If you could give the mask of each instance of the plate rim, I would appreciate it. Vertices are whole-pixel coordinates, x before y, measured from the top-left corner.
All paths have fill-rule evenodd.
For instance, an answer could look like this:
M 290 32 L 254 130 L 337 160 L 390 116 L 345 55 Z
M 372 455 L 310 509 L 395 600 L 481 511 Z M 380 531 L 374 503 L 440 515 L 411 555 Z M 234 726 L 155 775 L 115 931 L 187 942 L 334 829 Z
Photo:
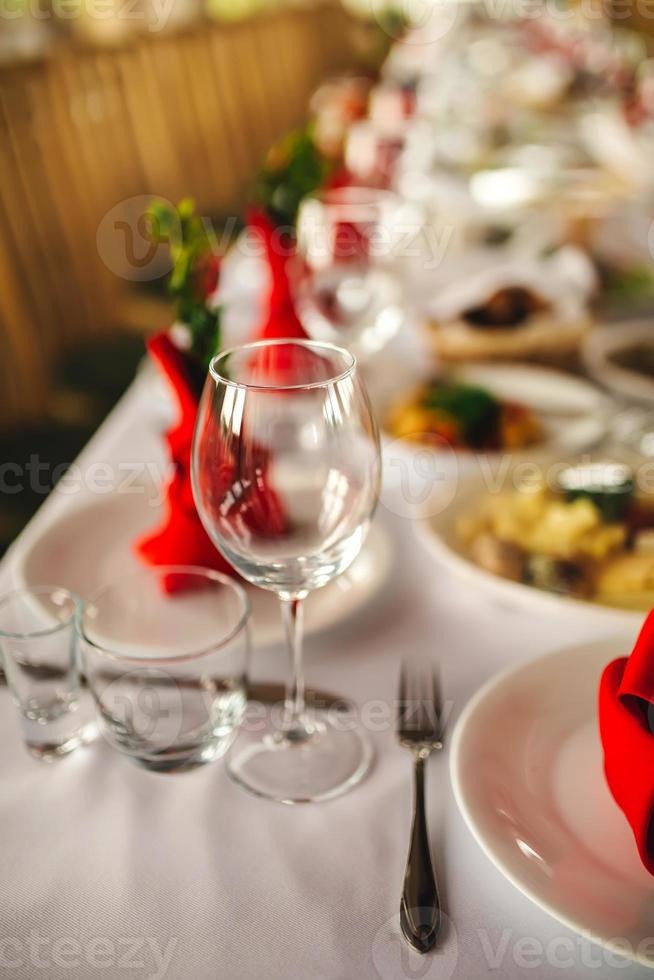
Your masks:
M 6 558 L 12 588 L 29 588 L 30 583 L 25 574 L 27 560 L 40 541 L 51 529 L 64 522 L 72 520 L 81 512 L 92 513 L 95 508 L 105 505 L 116 506 L 122 496 L 118 493 L 112 492 L 94 497 L 87 497 L 76 506 L 65 506 L 55 514 L 37 512 L 34 517 L 11 547 Z M 393 568 L 392 534 L 379 519 L 372 523 L 362 549 L 347 569 L 326 586 L 346 577 L 361 554 L 373 538 L 376 543 L 375 548 L 378 560 L 374 564 L 376 574 L 368 578 L 374 581 L 362 600 L 342 617 L 331 617 L 312 626 L 310 614 L 306 618 L 306 636 L 319 635 L 341 626 L 359 612 L 363 612 L 380 596 L 390 580 Z M 257 639 L 257 629 L 253 622 L 252 630 L 253 640 L 260 649 L 267 649 L 284 642 L 283 633 L 273 635 L 271 631 L 264 631 Z M 269 591 L 258 589 L 249 583 L 245 583 L 248 594 Z M 153 487 L 151 481 L 146 480 L 138 484 L 146 491 Z M 153 517 L 160 513 L 160 509 L 153 509 Z M 322 593 L 325 589 L 316 589 L 313 594 Z M 136 495 L 127 494 L 128 498 Z
M 654 958 L 646 959 L 638 954 L 636 949 L 630 954 L 610 939 L 591 933 L 579 923 L 541 898 L 512 872 L 502 858 L 495 854 L 476 824 L 466 797 L 461 778 L 461 758 L 465 739 L 471 720 L 482 705 L 509 681 L 531 671 L 546 662 L 575 655 L 595 647 L 608 648 L 625 642 L 630 650 L 633 640 L 618 633 L 608 638 L 593 640 L 555 649 L 522 663 L 509 665 L 488 679 L 471 697 L 457 720 L 451 740 L 449 767 L 450 781 L 458 810 L 469 832 L 484 855 L 490 862 L 516 890 L 553 919 L 572 931 L 622 957 L 654 971 Z M 612 656 L 616 656 L 618 650 L 614 649 Z

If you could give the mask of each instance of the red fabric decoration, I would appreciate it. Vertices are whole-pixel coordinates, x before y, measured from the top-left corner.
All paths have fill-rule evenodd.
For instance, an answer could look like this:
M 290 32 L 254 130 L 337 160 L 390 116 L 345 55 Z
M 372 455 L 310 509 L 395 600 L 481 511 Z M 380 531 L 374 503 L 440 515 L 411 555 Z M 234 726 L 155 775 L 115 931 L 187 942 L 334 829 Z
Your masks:
M 198 398 L 189 377 L 184 354 L 174 345 L 166 332 L 161 332 L 148 340 L 149 353 L 169 383 L 179 411 L 178 420 L 165 436 L 174 469 L 166 490 L 163 521 L 160 526 L 137 540 L 135 544 L 137 553 L 149 563 L 156 566 L 169 564 L 196 565 L 207 567 L 232 574 L 233 570 L 211 542 L 197 514 L 192 494 L 190 475 L 190 459 L 192 439 L 198 406 Z
M 203 302 L 209 299 L 218 287 L 220 275 L 220 258 L 214 253 L 209 253 L 197 260 L 197 267 L 195 271 L 195 294 L 198 302 Z
M 295 311 L 290 282 L 288 264 L 290 259 L 296 255 L 292 236 L 285 230 L 274 225 L 264 212 L 259 209 L 251 209 L 248 215 L 248 227 L 259 236 L 264 246 L 270 273 L 270 291 L 268 299 L 268 311 L 256 339 L 306 339 L 307 335 Z
M 197 513 L 192 492 L 190 469 L 192 440 L 198 407 L 198 399 L 189 381 L 184 356 L 174 345 L 166 333 L 159 333 L 148 342 L 150 354 L 170 383 L 180 411 L 178 423 L 165 435 L 175 470 L 166 490 L 164 520 L 158 528 L 138 539 L 135 545 L 138 554 L 150 564 L 157 566 L 169 564 L 206 566 L 229 574 L 235 574 L 234 570 L 214 546 Z M 265 452 L 260 451 L 254 483 L 245 492 L 240 485 L 236 488 L 237 477 L 235 467 L 230 459 L 220 460 L 206 477 L 212 484 L 206 498 L 220 503 L 229 488 L 235 488 L 233 507 L 222 519 L 244 524 L 259 535 L 272 536 L 283 532 L 285 520 L 281 502 L 267 480 L 268 461 Z M 171 593 L 189 586 L 184 575 L 169 575 L 163 582 L 164 589 Z
M 255 339 L 307 339 L 307 335 L 295 311 L 289 273 L 289 262 L 296 256 L 294 238 L 286 231 L 273 225 L 265 213 L 258 209 L 252 209 L 248 215 L 248 227 L 259 236 L 264 246 L 270 273 L 270 289 L 267 307 L 267 314 Z M 289 373 L 291 356 L 282 349 L 258 351 L 252 366 L 259 375 L 283 384 Z
M 603 673 L 599 695 L 600 733 L 604 751 L 605 776 L 612 794 L 631 826 L 642 862 L 650 873 L 654 875 L 654 612 L 651 612 L 644 624 L 630 658 L 621 658 L 609 664 Z
M 357 186 L 357 182 L 349 171 L 343 166 L 334 171 L 325 184 L 325 190 L 334 190 L 353 186 Z
M 191 377 L 186 357 L 173 343 L 165 330 L 150 338 L 147 345 L 150 355 L 169 384 L 178 410 L 178 420 L 165 436 L 174 469 L 166 490 L 163 521 L 156 529 L 145 534 L 134 543 L 137 554 L 148 563 L 155 566 L 170 564 L 205 566 L 230 574 L 236 573 L 213 545 L 198 516 L 193 498 L 190 473 L 191 448 L 199 401 L 198 393 Z M 259 338 L 302 338 L 306 335 L 295 313 L 286 264 L 292 252 L 292 241 L 275 227 L 262 212 L 252 212 L 249 224 L 263 240 L 271 274 L 271 284 L 266 317 L 258 333 Z M 244 521 L 254 532 L 274 535 L 284 528 L 284 513 L 278 498 L 266 480 L 267 460 L 263 451 L 256 482 L 247 494 L 238 494 L 239 503 L 230 519 Z M 216 261 L 210 260 L 199 269 L 198 288 L 205 297 L 217 287 L 219 269 Z M 230 460 L 226 460 L 215 469 L 212 479 L 218 481 L 212 494 L 217 500 L 232 483 L 236 474 Z M 273 361 L 269 353 L 256 367 L 269 375 L 284 374 L 282 351 Z M 167 577 L 163 587 L 171 593 L 187 587 L 183 576 Z

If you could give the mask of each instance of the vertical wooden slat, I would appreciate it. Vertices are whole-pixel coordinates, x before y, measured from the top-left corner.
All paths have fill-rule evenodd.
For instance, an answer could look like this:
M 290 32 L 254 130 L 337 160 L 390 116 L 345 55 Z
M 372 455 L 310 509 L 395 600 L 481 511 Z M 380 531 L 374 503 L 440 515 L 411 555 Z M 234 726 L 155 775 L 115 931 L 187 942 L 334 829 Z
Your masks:
M 46 376 L 48 363 L 43 349 L 39 347 L 34 330 L 34 311 L 29 294 L 25 290 L 25 283 L 16 276 L 13 259 L 14 241 L 7 237 L 8 221 L 0 199 L 0 352 L 0 404 L 2 411 L 2 427 L 7 427 L 22 420 L 37 417 L 42 413 L 47 399 Z
M 96 246 L 96 233 L 104 215 L 118 203 L 136 195 L 159 195 L 174 201 L 191 194 L 205 213 L 239 213 L 254 176 L 271 141 L 302 120 L 312 88 L 329 67 L 348 60 L 343 24 L 348 21 L 337 2 L 327 2 L 312 9 L 288 9 L 227 25 L 205 22 L 176 34 L 142 35 L 112 50 L 79 49 L 64 43 L 45 60 L 28 66 L 0 68 L 0 425 L 45 404 L 44 378 L 60 353 L 93 331 L 100 331 L 120 322 L 120 308 L 133 285 L 105 266 Z
M 119 64 L 126 107 L 131 119 L 135 142 L 135 150 L 138 154 L 143 168 L 144 180 L 140 192 L 149 192 L 173 199 L 185 178 L 184 170 L 175 141 L 170 132 L 170 109 L 164 102 L 151 61 L 150 44 L 145 42 L 132 48 L 120 56 Z

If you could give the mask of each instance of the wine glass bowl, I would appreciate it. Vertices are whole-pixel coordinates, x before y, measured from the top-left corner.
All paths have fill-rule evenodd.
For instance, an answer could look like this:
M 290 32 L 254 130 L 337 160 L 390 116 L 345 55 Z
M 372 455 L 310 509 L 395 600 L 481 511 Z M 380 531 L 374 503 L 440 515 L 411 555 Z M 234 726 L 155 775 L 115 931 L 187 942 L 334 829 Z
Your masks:
M 199 415 L 193 473 L 197 503 L 208 531 L 217 547 L 248 581 L 295 599 L 326 584 L 352 564 L 365 538 L 378 492 L 377 437 L 367 401 L 357 377 L 352 355 L 327 345 L 290 343 L 228 351 L 214 360 Z
M 314 589 L 324 586 L 351 565 L 364 542 L 379 496 L 380 458 L 378 430 L 352 354 L 327 342 L 280 340 L 254 343 L 223 352 L 212 361 L 197 419 L 192 458 L 193 490 L 199 514 L 214 544 L 248 582 L 279 594 L 294 670 L 282 728 L 254 741 L 245 732 L 230 754 L 229 769 L 233 777 L 257 794 L 288 802 L 330 798 L 360 778 L 367 768 L 371 752 L 357 731 L 337 731 L 328 720 L 305 713 L 301 664 L 301 601 Z

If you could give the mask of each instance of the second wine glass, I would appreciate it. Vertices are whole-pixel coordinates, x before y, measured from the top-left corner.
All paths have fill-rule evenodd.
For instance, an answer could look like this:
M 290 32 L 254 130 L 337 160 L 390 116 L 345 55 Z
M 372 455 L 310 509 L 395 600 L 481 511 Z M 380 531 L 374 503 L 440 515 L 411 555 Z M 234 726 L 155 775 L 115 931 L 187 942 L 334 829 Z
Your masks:
M 308 593 L 329 583 L 352 563 L 364 542 L 379 495 L 380 457 L 378 430 L 352 354 L 329 343 L 281 340 L 253 343 L 221 353 L 212 362 L 198 415 L 193 450 L 193 488 L 199 514 L 215 545 L 243 577 L 255 585 L 277 593 L 281 602 L 292 665 L 283 723 L 276 729 L 270 717 L 264 735 L 243 732 L 227 760 L 231 776 L 255 794 L 289 803 L 330 799 L 357 783 L 368 769 L 372 753 L 364 736 L 350 723 L 344 725 L 315 708 L 306 714 L 302 658 L 302 604 Z
M 364 361 L 384 348 L 400 329 L 405 319 L 400 256 L 407 234 L 416 231 L 412 224 L 408 229 L 401 203 L 391 192 L 371 188 L 349 186 L 325 191 L 303 200 L 298 217 L 298 260 L 295 264 L 294 293 L 297 311 L 306 332 L 312 339 L 334 342 L 346 346 Z

